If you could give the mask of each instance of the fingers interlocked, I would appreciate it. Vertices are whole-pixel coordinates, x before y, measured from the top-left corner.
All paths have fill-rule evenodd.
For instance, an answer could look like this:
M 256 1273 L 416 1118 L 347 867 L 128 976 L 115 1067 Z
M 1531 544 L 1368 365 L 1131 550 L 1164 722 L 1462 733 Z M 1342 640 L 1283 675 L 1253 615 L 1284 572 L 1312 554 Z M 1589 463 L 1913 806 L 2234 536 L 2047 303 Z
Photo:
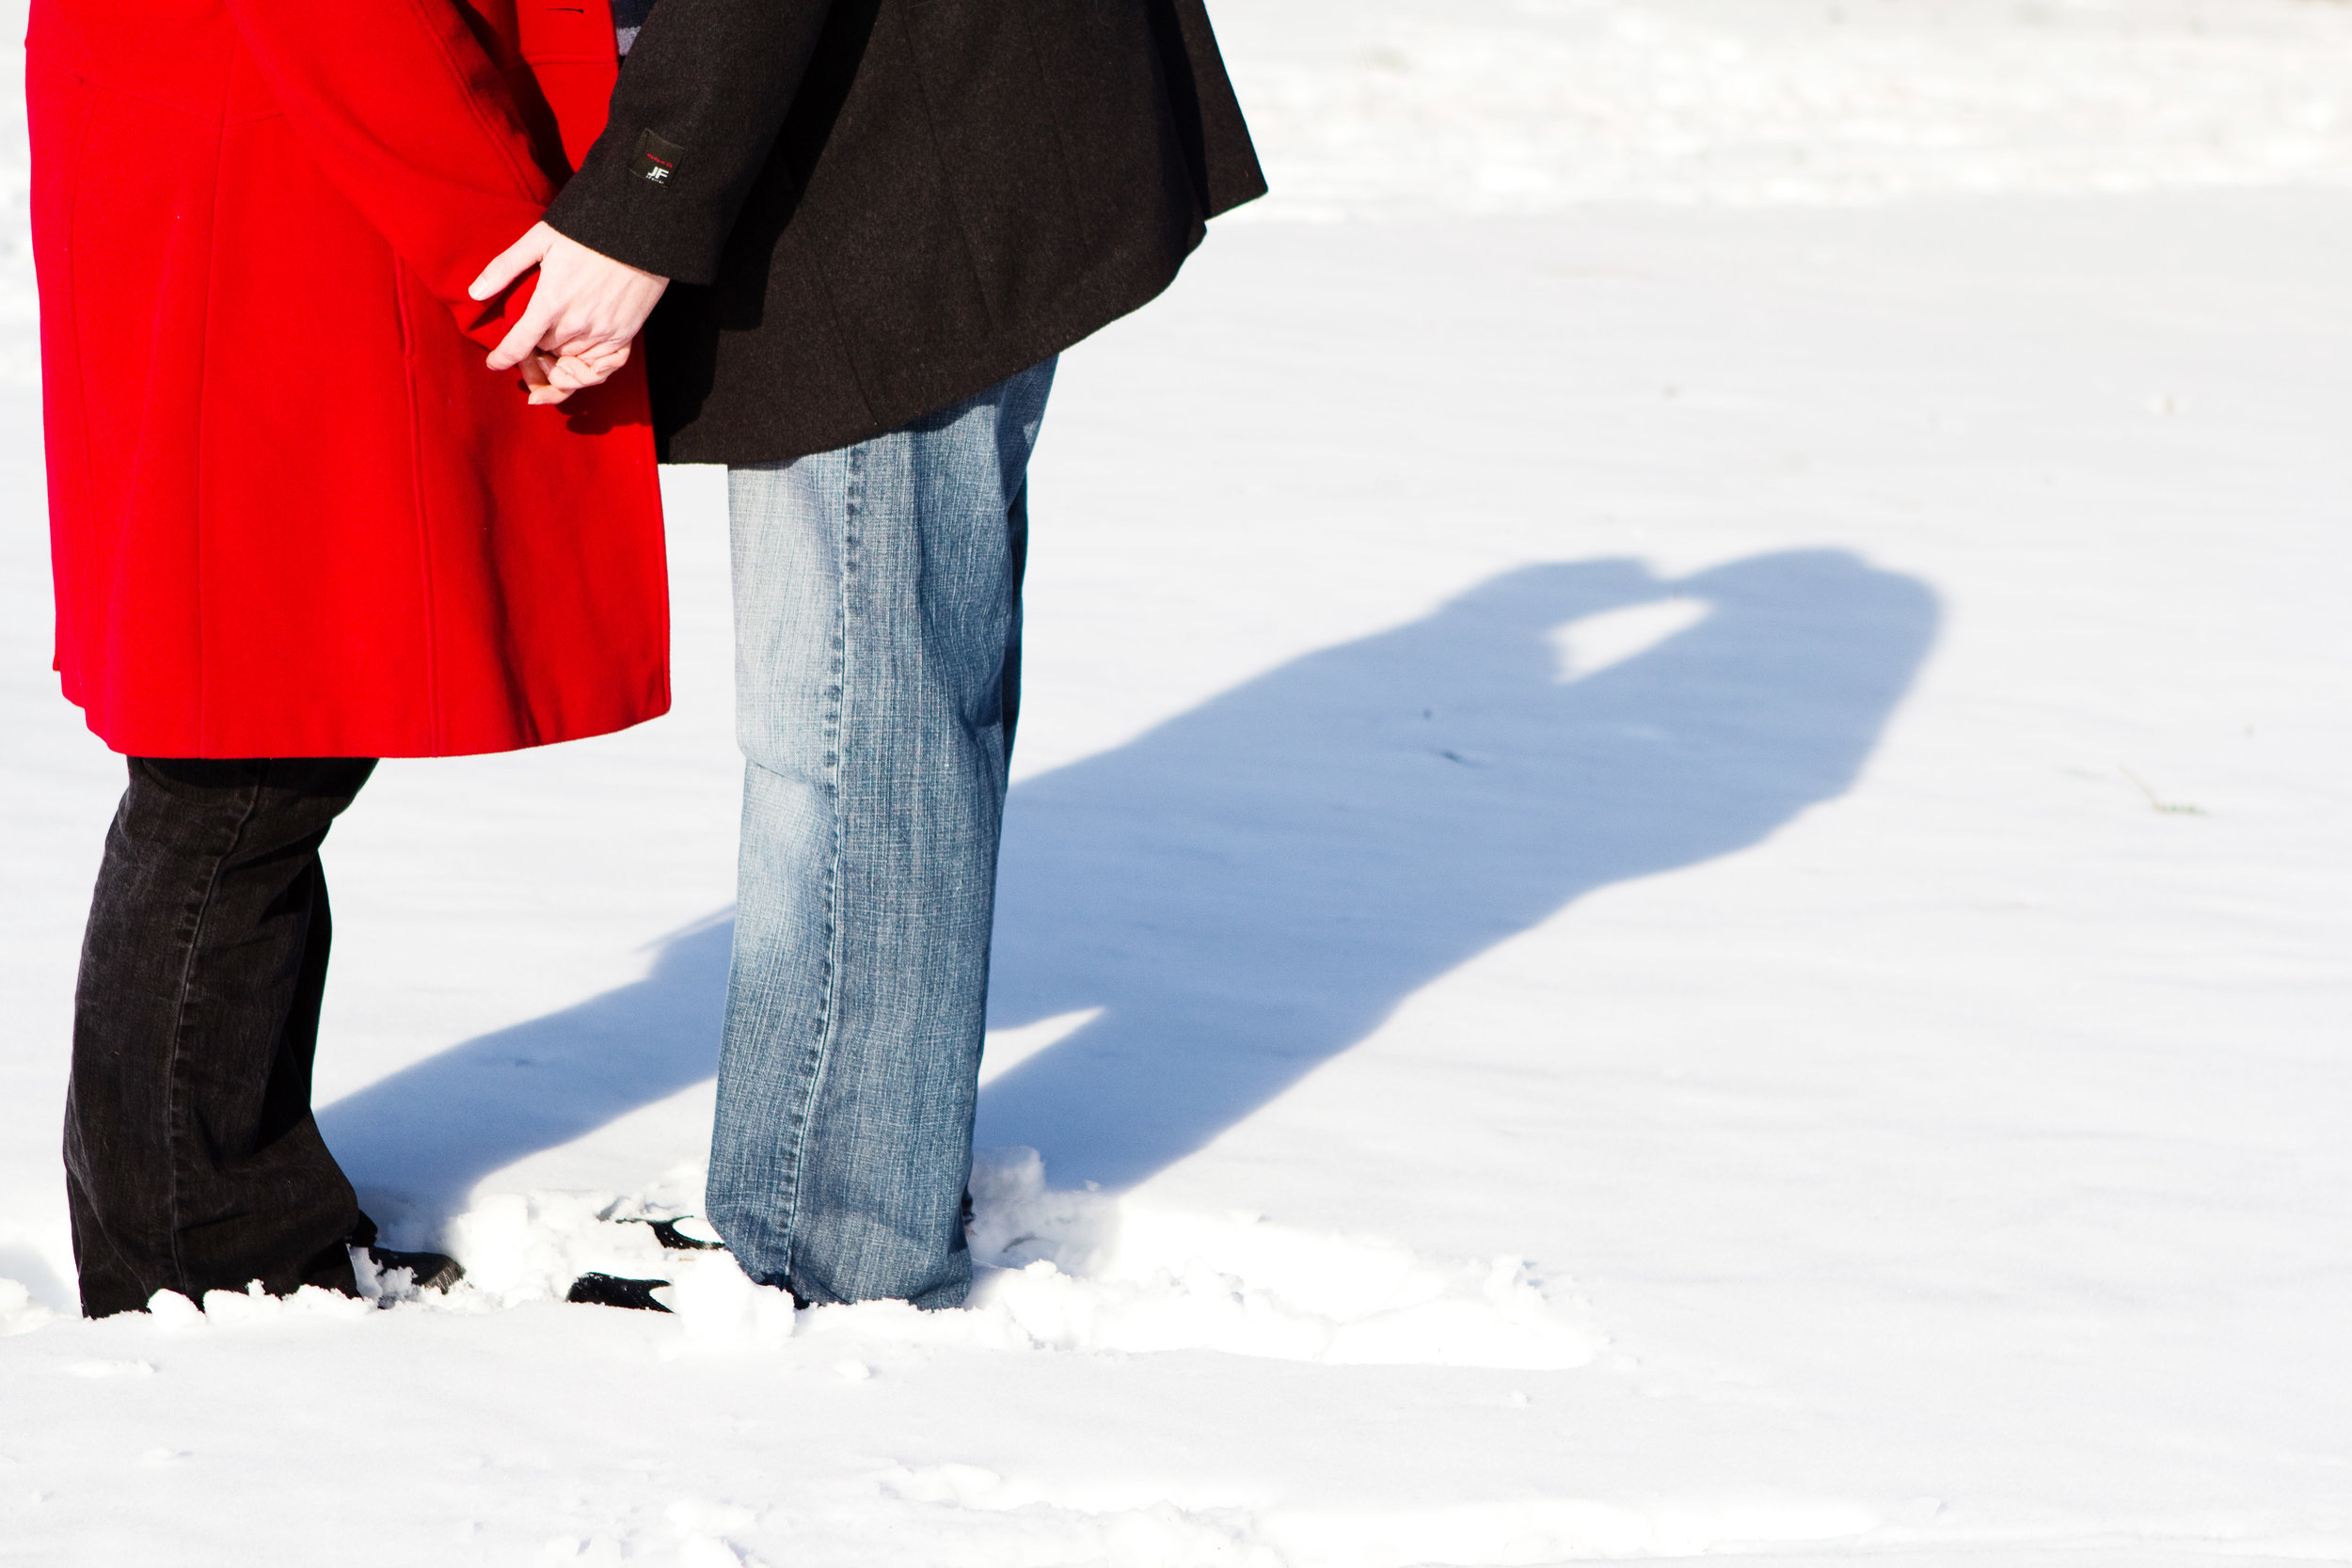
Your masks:
M 581 246 L 542 222 L 485 268 L 469 292 L 478 300 L 493 297 L 535 266 L 540 273 L 536 288 L 521 318 L 487 359 L 492 371 L 521 369 L 532 404 L 560 403 L 576 391 L 601 384 L 628 363 L 631 343 L 669 281 Z

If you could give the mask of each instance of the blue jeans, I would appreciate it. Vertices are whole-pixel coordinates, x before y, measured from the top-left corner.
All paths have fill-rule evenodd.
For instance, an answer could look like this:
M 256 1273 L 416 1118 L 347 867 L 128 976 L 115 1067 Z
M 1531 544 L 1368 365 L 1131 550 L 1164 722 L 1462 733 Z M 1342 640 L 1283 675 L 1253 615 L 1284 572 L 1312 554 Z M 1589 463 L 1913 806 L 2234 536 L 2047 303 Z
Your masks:
M 984 1025 L 997 848 L 1017 697 L 1025 473 L 1055 370 L 1052 359 L 902 430 L 831 452 L 730 471 L 739 744 L 747 758 L 736 932 L 707 1195 L 708 1216 L 750 1276 L 818 1303 L 893 1298 L 933 1308 L 961 1305 L 972 1276 L 961 1224 Z

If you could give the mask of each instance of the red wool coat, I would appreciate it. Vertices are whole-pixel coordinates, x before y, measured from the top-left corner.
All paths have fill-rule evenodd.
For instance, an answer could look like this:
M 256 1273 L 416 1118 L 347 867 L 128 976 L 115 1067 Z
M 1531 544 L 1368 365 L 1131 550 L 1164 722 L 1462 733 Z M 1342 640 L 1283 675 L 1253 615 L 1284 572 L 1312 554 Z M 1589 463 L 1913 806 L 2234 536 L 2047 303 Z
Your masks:
M 601 125 L 617 62 L 606 0 L 33 0 L 27 67 L 59 668 L 65 691 L 115 750 L 157 756 L 431 755 L 505 750 L 610 732 L 668 707 L 666 582 L 653 450 L 639 368 L 558 408 L 528 407 L 514 374 L 493 374 L 482 360 L 521 309 L 519 294 L 481 307 L 464 294 L 478 271 L 530 226 Z

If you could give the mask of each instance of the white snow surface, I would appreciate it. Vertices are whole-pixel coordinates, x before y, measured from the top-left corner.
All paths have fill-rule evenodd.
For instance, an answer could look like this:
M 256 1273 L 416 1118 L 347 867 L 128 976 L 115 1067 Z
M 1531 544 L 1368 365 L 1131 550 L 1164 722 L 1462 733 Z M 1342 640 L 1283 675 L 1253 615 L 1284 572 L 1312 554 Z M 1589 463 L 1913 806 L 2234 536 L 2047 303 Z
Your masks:
M 714 1255 L 663 1254 L 641 1219 L 696 1211 L 728 932 L 735 810 L 722 486 L 714 469 L 671 472 L 678 709 L 631 735 L 511 757 L 388 764 L 329 844 L 340 929 L 317 1085 L 322 1125 L 394 1243 L 454 1249 L 470 1281 L 446 1299 L 371 1279 L 372 1300 L 161 1297 L 148 1315 L 77 1321 L 56 1151 L 78 929 L 119 768 L 56 694 L 22 233 L 0 255 L 0 1560 L 44 1564 L 339 1562 L 1374 1568 L 1733 1555 L 1760 1563 L 2200 1565 L 2352 1560 L 2352 1158 L 2345 652 L 2352 8 L 2336 0 L 1978 4 L 1905 0 L 1227 0 L 1216 15 L 1279 195 L 1217 232 L 1169 298 L 1066 356 L 1035 475 L 1028 691 L 1007 839 L 969 1310 L 792 1307 Z M 562 1304 L 582 1269 L 671 1276 L 669 1317 Z M 6 197 L 22 229 L 22 129 L 8 136 Z
M 2333 0 L 1267 0 L 1216 12 L 1285 207 L 1336 214 L 1389 210 L 1532 211 L 1591 198 L 1775 204 L 1845 202 L 1919 193 L 2124 190 L 2312 182 L 2341 185 L 2352 172 L 2352 8 Z

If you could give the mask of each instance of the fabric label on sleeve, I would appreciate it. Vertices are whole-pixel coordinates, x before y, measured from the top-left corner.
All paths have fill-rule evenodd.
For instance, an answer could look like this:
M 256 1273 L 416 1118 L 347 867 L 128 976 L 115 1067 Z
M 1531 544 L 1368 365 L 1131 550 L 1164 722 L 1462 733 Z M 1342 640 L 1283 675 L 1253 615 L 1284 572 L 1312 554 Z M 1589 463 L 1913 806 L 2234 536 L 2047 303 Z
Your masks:
M 667 185 L 675 179 L 686 150 L 648 129 L 642 133 L 636 148 L 637 156 L 632 170 L 638 177 L 655 184 Z

